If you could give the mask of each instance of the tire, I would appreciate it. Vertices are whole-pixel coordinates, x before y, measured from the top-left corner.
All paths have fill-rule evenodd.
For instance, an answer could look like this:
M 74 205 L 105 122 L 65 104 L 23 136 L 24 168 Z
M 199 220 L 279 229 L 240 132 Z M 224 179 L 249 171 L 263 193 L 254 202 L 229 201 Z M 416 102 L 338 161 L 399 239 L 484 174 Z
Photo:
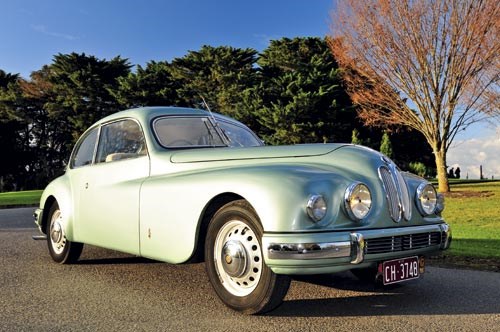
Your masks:
M 47 242 L 50 255 L 54 261 L 63 264 L 68 264 L 76 262 L 80 256 L 83 249 L 83 244 L 67 240 L 63 226 L 59 220 L 61 217 L 61 211 L 56 201 L 49 210 L 48 216 L 46 233 L 47 235 Z
M 217 211 L 209 224 L 205 244 L 205 260 L 208 277 L 215 291 L 224 304 L 235 310 L 247 314 L 257 314 L 269 311 L 280 305 L 289 288 L 290 280 L 288 276 L 274 274 L 264 261 L 263 257 L 261 239 L 264 232 L 256 212 L 245 200 L 239 200 L 227 204 Z

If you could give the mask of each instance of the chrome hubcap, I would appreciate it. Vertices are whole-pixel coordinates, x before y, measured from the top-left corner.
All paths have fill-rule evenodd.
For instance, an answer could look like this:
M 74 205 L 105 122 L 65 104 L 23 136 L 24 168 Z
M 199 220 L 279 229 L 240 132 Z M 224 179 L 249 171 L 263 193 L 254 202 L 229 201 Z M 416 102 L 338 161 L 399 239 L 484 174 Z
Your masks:
M 52 216 L 50 223 L 50 235 L 49 233 L 52 248 L 57 255 L 63 252 L 66 242 L 66 238 L 63 229 L 61 221 L 62 216 L 60 210 L 56 210 Z
M 252 292 L 257 286 L 261 276 L 262 270 L 262 257 L 261 248 L 256 235 L 243 221 L 234 220 L 225 224 L 220 230 L 216 237 L 214 249 L 214 258 L 215 264 L 220 281 L 227 291 L 236 296 L 246 296 Z
M 232 240 L 225 243 L 222 251 L 221 260 L 222 266 L 225 272 L 231 277 L 240 277 L 246 272 L 247 262 L 247 255 L 244 247 L 241 242 Z
M 51 236 L 51 240 L 55 243 L 60 243 L 62 236 L 62 230 L 59 222 L 57 220 L 53 225 L 50 236 Z

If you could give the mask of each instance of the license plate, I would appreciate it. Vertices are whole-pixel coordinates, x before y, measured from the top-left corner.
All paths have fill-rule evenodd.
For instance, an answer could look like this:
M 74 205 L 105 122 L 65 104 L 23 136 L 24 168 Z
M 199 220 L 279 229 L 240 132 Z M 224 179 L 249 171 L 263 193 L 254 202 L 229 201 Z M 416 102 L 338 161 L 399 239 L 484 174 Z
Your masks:
M 383 284 L 386 285 L 400 282 L 414 279 L 418 278 L 420 274 L 419 265 L 419 260 L 417 256 L 413 257 L 399 259 L 383 262 L 382 267 L 383 280 Z

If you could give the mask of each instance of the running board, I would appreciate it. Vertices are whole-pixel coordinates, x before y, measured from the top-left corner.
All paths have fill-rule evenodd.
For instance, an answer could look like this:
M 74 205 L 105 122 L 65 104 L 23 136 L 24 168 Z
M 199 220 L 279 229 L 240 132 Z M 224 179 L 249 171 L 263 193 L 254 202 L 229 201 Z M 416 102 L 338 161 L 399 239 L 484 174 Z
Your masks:
M 33 235 L 32 238 L 34 240 L 47 240 L 47 236 L 45 235 Z

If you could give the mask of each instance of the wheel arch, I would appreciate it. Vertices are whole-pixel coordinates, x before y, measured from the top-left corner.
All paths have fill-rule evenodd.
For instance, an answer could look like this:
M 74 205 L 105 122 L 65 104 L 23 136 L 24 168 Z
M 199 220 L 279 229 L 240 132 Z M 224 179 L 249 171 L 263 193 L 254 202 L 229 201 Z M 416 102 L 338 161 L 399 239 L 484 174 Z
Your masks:
M 231 192 L 226 192 L 217 195 L 210 200 L 205 206 L 200 217 L 198 224 L 198 228 L 196 234 L 195 248 L 191 257 L 188 262 L 192 263 L 203 262 L 204 260 L 204 252 L 205 240 L 208 227 L 209 224 L 216 212 L 223 206 L 231 202 L 238 200 L 245 200 L 251 205 L 244 197 L 238 194 Z
M 50 209 L 55 202 L 57 202 L 57 200 L 53 195 L 49 195 L 51 196 L 48 196 L 43 205 L 43 210 L 41 228 L 42 232 L 46 234 L 47 225 Z

